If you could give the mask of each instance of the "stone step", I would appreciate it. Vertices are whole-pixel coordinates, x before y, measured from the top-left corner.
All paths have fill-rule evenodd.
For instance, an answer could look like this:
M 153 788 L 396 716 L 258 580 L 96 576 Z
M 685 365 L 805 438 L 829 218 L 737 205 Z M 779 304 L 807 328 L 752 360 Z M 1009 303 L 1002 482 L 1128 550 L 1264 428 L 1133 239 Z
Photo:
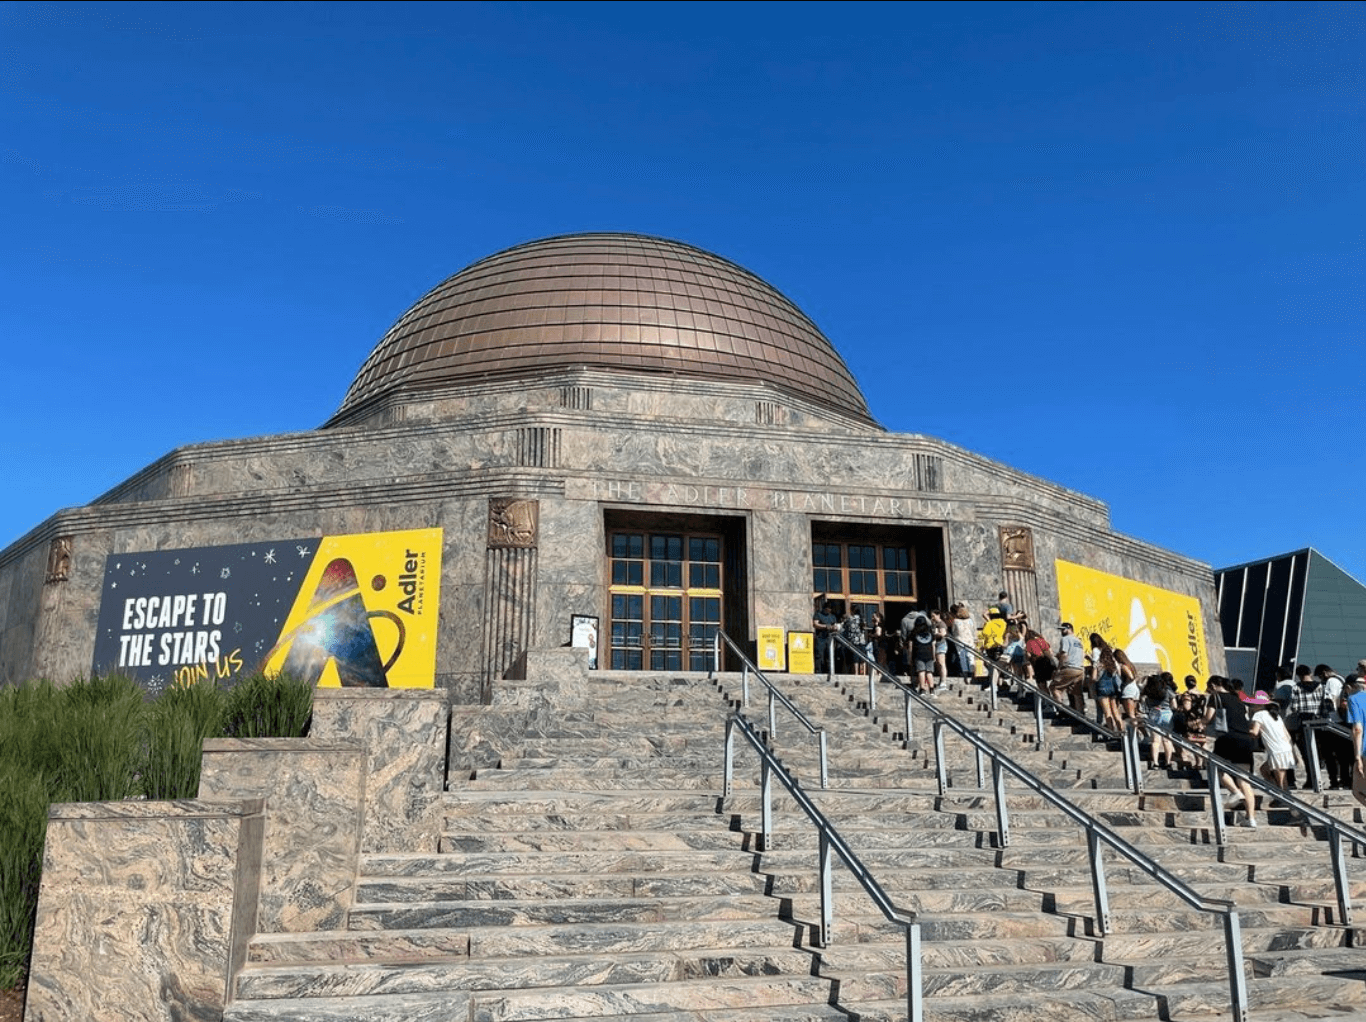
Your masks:
M 1309 1012 L 1308 1017 L 1328 1018 L 1361 1017 L 1366 1000 L 1366 987 L 1358 981 L 1327 977 L 1294 976 L 1290 977 L 1259 979 L 1248 984 L 1249 1013 L 1253 1019 L 1261 1020 L 1266 1010 L 1292 1010 Z M 1229 1010 L 1229 989 L 1226 981 L 1174 984 L 1160 991 L 1172 1019 L 1204 1017 Z
M 689 979 L 787 975 L 809 976 L 815 967 L 812 954 L 789 946 L 783 947 L 670 950 L 658 952 L 623 952 L 608 956 L 589 954 L 500 958 L 464 958 L 457 961 L 398 964 L 354 963 L 323 965 L 312 963 L 306 968 L 282 966 L 249 968 L 238 975 L 237 996 L 257 1000 L 271 999 L 425 993 L 441 990 L 503 990 L 517 988 L 615 986 L 625 984 L 667 984 Z
M 446 831 L 441 838 L 441 852 L 449 854 L 473 853 L 605 851 L 609 852 L 644 851 L 734 850 L 742 848 L 746 834 L 723 829 L 633 830 L 580 830 L 576 829 L 470 833 Z
M 771 918 L 775 913 L 775 903 L 761 896 L 748 897 L 734 894 L 713 894 L 690 897 L 597 897 L 548 900 L 459 900 L 356 904 L 348 915 L 348 929 L 358 930 L 438 928 L 459 929 L 537 925 L 576 925 L 590 923 L 634 923 L 672 921 L 711 922 L 719 931 L 712 941 L 725 942 L 725 922 L 730 920 Z
M 357 886 L 357 903 L 423 903 L 443 901 L 508 901 L 519 899 L 655 898 L 766 894 L 791 899 L 818 893 L 819 883 L 815 868 L 803 872 L 780 874 L 703 872 L 652 876 L 639 874 L 609 875 L 600 874 L 454 879 L 438 878 L 362 879 Z M 885 889 L 898 892 L 898 902 L 918 911 L 1036 911 L 1044 909 L 1049 894 L 1019 889 L 1014 875 L 1005 871 L 946 871 L 932 876 L 922 871 L 883 874 L 879 877 Z M 861 891 L 858 881 L 845 870 L 833 873 L 833 889 L 839 893 Z M 1128 904 L 1128 888 L 1118 887 L 1111 895 L 1113 904 Z M 1154 892 L 1146 888 L 1132 897 L 1151 901 Z M 1267 889 L 1266 900 L 1276 897 L 1276 889 Z
M 736 850 L 628 850 L 612 853 L 601 851 L 494 852 L 465 854 L 415 853 L 366 856 L 362 870 L 366 877 L 444 877 L 483 878 L 498 874 L 537 875 L 599 873 L 639 873 L 652 874 L 703 869 L 748 872 L 754 870 L 756 853 Z
M 500 791 L 517 790 L 609 790 L 626 788 L 622 778 L 610 773 L 588 770 L 513 770 L 479 769 L 467 784 L 469 788 Z M 720 792 L 722 781 L 722 768 L 719 761 L 713 773 L 646 769 L 632 771 L 630 778 L 638 787 L 693 791 Z
M 484 928 L 470 933 L 470 954 L 477 958 L 485 958 L 582 954 L 601 956 L 631 953 L 679 951 L 712 948 L 722 941 L 725 947 L 737 950 L 744 949 L 797 946 L 797 926 L 779 918 L 771 911 L 763 918 L 733 918 L 709 923 L 670 918 L 644 922 L 591 922 L 574 925 L 525 925 Z
M 833 996 L 833 981 L 811 976 L 755 977 L 686 980 L 672 983 L 617 985 L 607 988 L 574 986 L 483 992 L 472 995 L 469 1022 L 512 1022 L 544 1018 L 627 1016 L 670 1011 L 712 1012 L 766 1005 L 797 1005 L 828 1004 Z
M 257 934 L 251 938 L 247 951 L 247 962 L 263 965 L 313 962 L 331 964 L 339 962 L 387 962 L 391 963 L 444 960 L 468 956 L 470 937 L 468 931 L 431 929 L 360 932 L 342 930 L 305 933 L 279 933 Z
M 469 1016 L 471 996 L 467 991 L 444 991 L 438 993 L 360 997 L 333 997 L 258 1001 L 238 999 L 226 1004 L 222 1016 L 223 1022 L 361 1022 L 449 1022 L 453 1019 L 465 1019 Z
M 717 794 L 704 792 L 681 792 L 676 789 L 651 789 L 641 786 L 625 790 L 558 791 L 551 789 L 532 791 L 502 791 L 478 789 L 462 786 L 449 788 L 442 796 L 441 809 L 448 821 L 473 813 L 507 813 L 521 815 L 557 815 L 569 808 L 581 813 L 604 812 L 624 813 L 683 812 L 715 814 L 721 801 Z M 757 794 L 752 804 L 757 806 Z
M 442 836 L 461 839 L 474 835 L 493 835 L 505 830 L 542 835 L 560 832 L 603 834 L 615 832 L 659 832 L 738 833 L 738 824 L 732 821 L 732 814 L 722 818 L 714 812 L 716 800 L 713 796 L 709 805 L 689 811 L 635 812 L 612 812 L 610 806 L 603 805 L 595 811 L 580 812 L 575 804 L 568 802 L 555 813 L 533 813 L 505 806 L 493 811 L 479 811 L 473 807 L 446 816 Z

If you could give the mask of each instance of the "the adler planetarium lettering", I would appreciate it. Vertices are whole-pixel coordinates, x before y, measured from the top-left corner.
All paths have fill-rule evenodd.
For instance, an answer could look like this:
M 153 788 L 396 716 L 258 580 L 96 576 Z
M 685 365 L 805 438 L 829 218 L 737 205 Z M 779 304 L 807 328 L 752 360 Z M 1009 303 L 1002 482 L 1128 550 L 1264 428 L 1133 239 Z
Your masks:
M 592 480 L 591 485 L 593 500 L 716 508 L 869 515 L 891 517 L 920 517 L 926 514 L 928 502 L 880 495 L 843 494 L 815 491 L 678 483 L 663 483 L 617 480 Z

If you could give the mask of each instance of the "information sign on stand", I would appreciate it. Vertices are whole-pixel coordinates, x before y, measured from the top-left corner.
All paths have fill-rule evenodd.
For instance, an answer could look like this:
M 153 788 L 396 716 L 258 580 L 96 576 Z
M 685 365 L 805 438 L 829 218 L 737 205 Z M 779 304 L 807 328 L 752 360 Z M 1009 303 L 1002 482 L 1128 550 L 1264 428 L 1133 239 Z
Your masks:
M 814 632 L 793 631 L 788 633 L 788 667 L 789 673 L 798 673 L 811 674 L 815 673 L 814 654 Z

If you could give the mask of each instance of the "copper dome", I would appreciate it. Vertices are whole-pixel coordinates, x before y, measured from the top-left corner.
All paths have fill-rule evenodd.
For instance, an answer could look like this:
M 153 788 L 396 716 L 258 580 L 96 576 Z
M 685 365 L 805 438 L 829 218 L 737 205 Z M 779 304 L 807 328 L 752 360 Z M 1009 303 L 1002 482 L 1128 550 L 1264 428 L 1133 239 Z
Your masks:
M 683 243 L 633 234 L 580 234 L 533 241 L 482 259 L 443 282 L 416 303 L 383 337 L 361 367 L 334 420 L 392 392 L 479 380 L 520 377 L 571 367 L 663 373 L 695 378 L 764 383 L 857 420 L 873 422 L 866 403 L 848 368 L 829 341 L 794 304 L 760 278 L 725 259 Z

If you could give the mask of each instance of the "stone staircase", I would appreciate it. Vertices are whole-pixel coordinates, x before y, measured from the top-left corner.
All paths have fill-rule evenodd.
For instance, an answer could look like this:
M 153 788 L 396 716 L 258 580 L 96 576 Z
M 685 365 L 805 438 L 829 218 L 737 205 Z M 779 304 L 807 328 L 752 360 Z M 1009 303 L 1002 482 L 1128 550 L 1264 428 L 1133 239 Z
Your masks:
M 724 715 L 738 697 L 739 678 L 595 673 L 581 705 L 536 719 L 499 750 L 495 765 L 450 774 L 438 853 L 365 856 L 345 931 L 257 936 L 224 1017 L 228 1022 L 469 1019 L 473 1022 L 620 1017 L 639 1022 L 905 1019 L 905 931 L 885 920 L 845 868 L 835 866 L 835 924 L 831 947 L 811 946 L 819 911 L 816 836 L 788 797 L 776 797 L 772 848 L 758 849 L 758 768 L 751 750 L 738 744 L 736 792 L 721 799 Z M 831 735 L 831 787 L 819 791 L 812 740 L 781 716 L 774 747 L 899 906 L 922 912 L 926 1007 L 929 1019 L 1219 1019 L 1228 1009 L 1223 936 L 1217 919 L 1190 910 L 1126 861 L 1106 855 L 1113 933 L 1096 936 L 1084 839 L 1056 810 L 1023 789 L 1010 791 L 1011 846 L 996 847 L 994 802 L 977 788 L 974 756 L 949 740 L 953 779 L 947 798 L 938 797 L 927 719 L 917 718 L 917 741 L 902 749 L 899 698 L 884 690 L 880 715 L 866 712 L 866 680 L 783 676 L 784 689 Z M 979 683 L 960 682 L 936 700 L 1206 894 L 1234 899 L 1240 907 L 1254 1019 L 1366 1017 L 1366 961 L 1336 921 L 1325 847 L 1297 829 L 1279 824 L 1241 832 L 1221 850 L 1212 844 L 1204 793 L 1165 777 L 1139 799 L 1125 791 L 1119 754 L 1059 726 L 1036 748 L 1030 715 L 1006 702 L 992 714 Z M 1366 896 L 1366 877 L 1352 859 L 1353 896 Z M 750 706 L 750 720 L 763 721 L 762 702 Z

